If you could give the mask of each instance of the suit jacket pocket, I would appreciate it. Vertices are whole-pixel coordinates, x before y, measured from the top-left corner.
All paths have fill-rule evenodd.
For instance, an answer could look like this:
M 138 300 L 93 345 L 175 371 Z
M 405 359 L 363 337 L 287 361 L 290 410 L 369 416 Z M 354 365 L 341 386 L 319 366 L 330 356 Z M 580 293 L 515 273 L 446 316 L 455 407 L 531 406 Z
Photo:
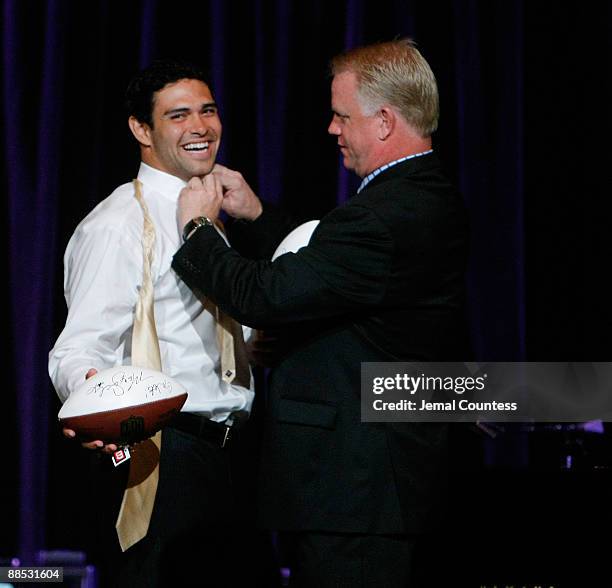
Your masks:
M 295 424 L 317 427 L 328 429 L 334 429 L 337 416 L 337 408 L 335 405 L 287 398 L 280 398 L 278 417 L 278 422 L 282 423 Z

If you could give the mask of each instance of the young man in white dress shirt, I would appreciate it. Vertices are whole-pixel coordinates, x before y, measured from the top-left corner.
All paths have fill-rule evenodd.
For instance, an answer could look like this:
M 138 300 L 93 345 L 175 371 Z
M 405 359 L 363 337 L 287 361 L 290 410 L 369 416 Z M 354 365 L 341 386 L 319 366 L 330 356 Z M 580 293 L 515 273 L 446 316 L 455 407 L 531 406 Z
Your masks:
M 249 554 L 239 548 L 248 531 L 236 528 L 237 508 L 230 473 L 230 447 L 222 447 L 227 417 L 250 412 L 254 388 L 224 382 L 220 376 L 215 318 L 207 304 L 198 300 L 171 268 L 172 257 L 182 241 L 176 222 L 177 195 L 188 182 L 209 181 L 223 131 L 216 103 L 200 71 L 187 64 L 167 60 L 156 62 L 131 81 L 127 94 L 129 126 L 140 146 L 142 162 L 137 176 L 157 234 L 152 269 L 156 322 L 163 371 L 181 382 L 190 393 L 178 421 L 164 430 L 160 464 L 160 481 L 147 537 L 121 555 L 115 546 L 104 546 L 112 556 L 112 582 L 119 585 L 146 586 L 181 585 L 182 578 L 198 578 L 198 583 L 214 585 L 242 585 L 237 564 Z M 65 294 L 68 307 L 67 323 L 50 354 L 49 373 L 59 396 L 64 401 L 77 386 L 98 370 L 129 363 L 134 311 L 142 278 L 142 238 L 143 214 L 135 195 L 132 181 L 119 187 L 79 224 L 68 245 L 65 256 Z M 116 448 L 99 439 L 83 445 L 107 454 Z M 123 490 L 122 481 L 116 480 L 117 495 Z M 65 436 L 74 437 L 74 431 L 64 430 Z M 114 519 L 108 525 L 114 532 Z

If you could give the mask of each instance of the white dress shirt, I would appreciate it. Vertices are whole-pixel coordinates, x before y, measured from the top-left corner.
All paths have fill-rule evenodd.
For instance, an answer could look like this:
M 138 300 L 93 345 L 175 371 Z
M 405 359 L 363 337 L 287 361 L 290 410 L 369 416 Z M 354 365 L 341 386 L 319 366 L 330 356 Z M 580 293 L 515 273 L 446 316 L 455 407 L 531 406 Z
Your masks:
M 49 373 L 60 399 L 65 400 L 74 389 L 84 381 L 86 372 L 92 367 L 98 370 L 131 363 L 131 336 L 134 312 L 143 271 L 142 231 L 143 213 L 135 197 L 133 183 L 128 183 L 119 187 L 93 210 L 77 227 L 67 247 L 64 259 L 64 289 L 68 310 L 66 325 L 50 353 Z M 171 268 L 172 257 L 181 244 L 176 217 L 177 199 L 185 181 L 141 163 L 138 178 L 143 183 L 143 194 L 155 226 L 156 238 L 152 269 L 155 303 L 155 317 L 160 347 L 163 372 L 186 386 L 189 395 L 182 411 L 201 414 L 221 422 L 232 412 L 250 410 L 253 398 L 253 378 L 249 389 L 236 385 L 228 385 L 220 378 L 220 359 L 216 336 L 216 322 L 210 311 L 193 294 Z

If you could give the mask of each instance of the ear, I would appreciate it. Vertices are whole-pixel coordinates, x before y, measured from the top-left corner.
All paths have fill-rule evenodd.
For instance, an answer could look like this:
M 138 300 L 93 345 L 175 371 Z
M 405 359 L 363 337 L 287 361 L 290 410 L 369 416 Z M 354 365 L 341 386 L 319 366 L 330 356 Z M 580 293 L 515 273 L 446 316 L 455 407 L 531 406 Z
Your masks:
M 397 123 L 397 115 L 392 109 L 387 106 L 383 106 L 379 111 L 380 124 L 378 131 L 378 136 L 379 140 L 383 141 L 387 140 L 394 130 Z
M 132 133 L 138 142 L 143 146 L 150 147 L 152 143 L 151 141 L 150 134 L 151 130 L 148 124 L 138 121 L 134 116 L 130 116 L 128 120 L 128 124 Z

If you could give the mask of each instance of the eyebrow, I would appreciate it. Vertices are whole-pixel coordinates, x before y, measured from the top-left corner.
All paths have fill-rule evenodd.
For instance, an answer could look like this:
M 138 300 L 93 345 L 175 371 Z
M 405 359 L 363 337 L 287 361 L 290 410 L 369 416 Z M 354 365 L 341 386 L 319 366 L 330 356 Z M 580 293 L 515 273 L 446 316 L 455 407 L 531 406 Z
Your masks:
M 172 116 L 172 115 L 191 111 L 190 107 L 181 107 L 169 110 L 163 113 L 162 117 Z M 212 107 L 218 109 L 218 105 L 214 102 L 209 102 L 201 104 L 200 110 L 204 110 Z

